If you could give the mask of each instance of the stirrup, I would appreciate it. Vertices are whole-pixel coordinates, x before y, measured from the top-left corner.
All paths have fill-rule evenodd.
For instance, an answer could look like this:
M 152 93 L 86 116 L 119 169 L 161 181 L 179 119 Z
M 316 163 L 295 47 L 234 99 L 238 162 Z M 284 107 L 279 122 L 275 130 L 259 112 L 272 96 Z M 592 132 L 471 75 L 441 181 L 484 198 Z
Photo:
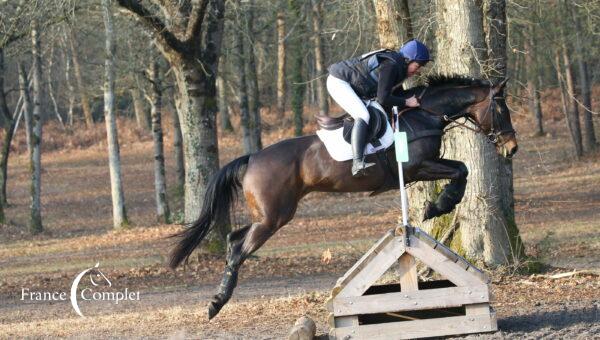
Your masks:
M 366 169 L 376 164 L 374 163 L 365 163 L 364 160 L 356 159 L 353 162 L 352 169 L 352 173 L 353 177 L 362 177 L 366 175 Z

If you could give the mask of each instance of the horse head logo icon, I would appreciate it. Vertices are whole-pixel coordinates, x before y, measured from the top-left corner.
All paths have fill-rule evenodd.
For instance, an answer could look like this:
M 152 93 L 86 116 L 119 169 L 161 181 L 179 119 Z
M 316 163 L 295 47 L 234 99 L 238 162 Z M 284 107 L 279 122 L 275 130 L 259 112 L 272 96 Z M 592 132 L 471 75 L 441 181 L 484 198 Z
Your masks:
M 76 313 L 82 317 L 84 317 L 79 308 L 77 298 L 77 290 L 80 282 L 83 277 L 88 273 L 91 284 L 96 287 L 103 285 L 110 287 L 112 286 L 111 281 L 99 270 L 99 261 L 95 266 L 86 269 L 78 274 L 73 282 L 71 287 L 70 298 L 71 303 Z

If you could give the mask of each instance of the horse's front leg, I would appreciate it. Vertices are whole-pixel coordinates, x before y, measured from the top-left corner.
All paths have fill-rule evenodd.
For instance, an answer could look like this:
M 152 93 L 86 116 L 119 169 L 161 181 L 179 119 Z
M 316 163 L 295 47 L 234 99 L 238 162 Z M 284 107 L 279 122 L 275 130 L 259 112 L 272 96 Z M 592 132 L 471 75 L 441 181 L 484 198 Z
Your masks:
M 424 220 L 426 220 L 443 215 L 452 211 L 454 208 L 463 198 L 467 182 L 468 170 L 466 166 L 463 162 L 444 159 L 439 159 L 435 160 L 426 160 L 422 162 L 420 167 L 417 172 L 414 179 L 418 181 L 430 181 L 442 179 L 450 179 L 451 181 L 445 186 L 435 202 L 428 202 L 424 214 Z

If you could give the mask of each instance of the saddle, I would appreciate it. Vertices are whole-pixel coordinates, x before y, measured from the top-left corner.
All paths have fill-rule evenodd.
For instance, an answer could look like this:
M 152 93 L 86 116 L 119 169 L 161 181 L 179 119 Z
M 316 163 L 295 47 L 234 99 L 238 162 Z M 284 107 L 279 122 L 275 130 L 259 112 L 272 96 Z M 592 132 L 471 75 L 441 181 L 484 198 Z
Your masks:
M 343 137 L 346 142 L 351 143 L 351 136 L 354 120 L 348 113 L 338 117 L 333 117 L 317 114 L 315 115 L 318 126 L 325 130 L 336 130 L 343 127 Z M 385 134 L 387 126 L 386 122 L 387 116 L 375 107 L 368 106 L 367 109 L 369 113 L 370 117 L 367 130 L 367 141 L 376 147 L 380 145 L 379 139 Z

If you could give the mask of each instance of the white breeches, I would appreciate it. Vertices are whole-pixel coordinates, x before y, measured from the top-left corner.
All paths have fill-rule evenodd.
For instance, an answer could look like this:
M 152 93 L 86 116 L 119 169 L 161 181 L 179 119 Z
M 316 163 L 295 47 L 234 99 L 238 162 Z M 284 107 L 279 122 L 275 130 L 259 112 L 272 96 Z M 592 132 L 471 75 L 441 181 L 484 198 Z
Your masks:
M 357 95 L 348 82 L 337 78 L 331 75 L 329 75 L 327 79 L 327 90 L 331 96 L 340 107 L 354 118 L 355 120 L 359 118 L 363 120 L 368 124 L 370 115 L 364 103 Z

